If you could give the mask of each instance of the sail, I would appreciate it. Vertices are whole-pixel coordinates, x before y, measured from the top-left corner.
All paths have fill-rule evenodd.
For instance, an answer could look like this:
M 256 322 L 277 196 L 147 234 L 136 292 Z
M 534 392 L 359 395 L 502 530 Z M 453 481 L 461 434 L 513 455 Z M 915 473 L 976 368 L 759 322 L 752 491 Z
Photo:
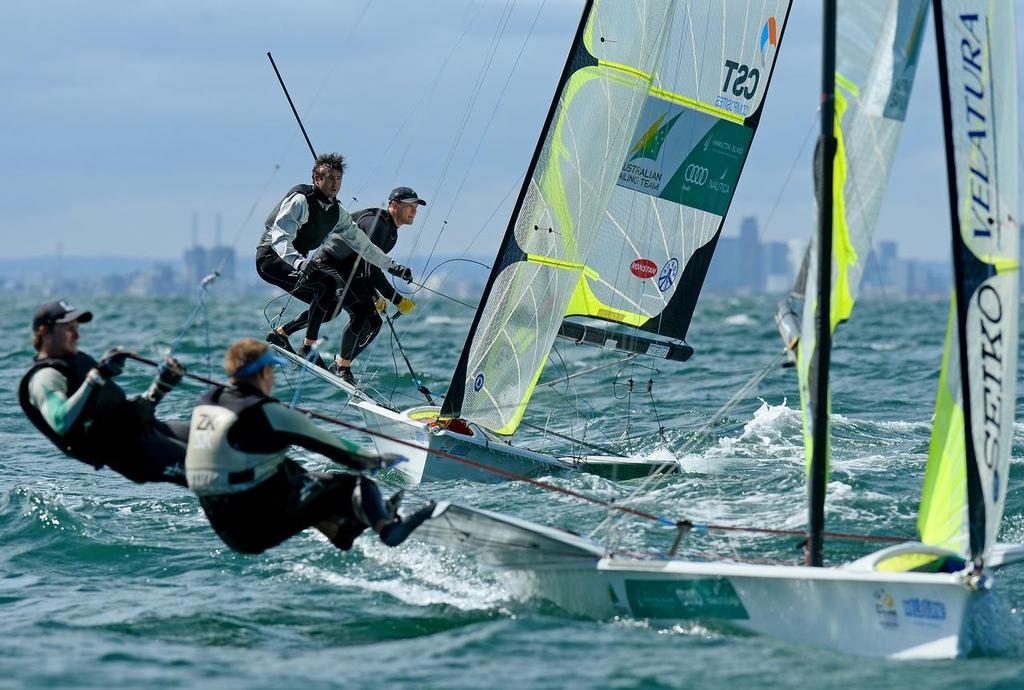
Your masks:
M 836 25 L 835 115 L 834 126 L 836 149 L 832 165 L 832 266 L 830 309 L 830 333 L 850 316 L 857 296 L 910 97 L 927 15 L 927 0 L 868 0 L 838 3 Z M 817 340 L 815 331 L 818 313 L 818 252 L 810 251 L 797 362 L 807 463 L 809 469 L 813 458 L 812 439 L 817 375 L 813 365 Z M 831 406 L 826 400 L 822 408 L 826 417 Z
M 594 317 L 680 340 L 684 338 L 725 217 L 757 126 L 789 12 L 790 0 L 767 2 L 679 2 L 671 19 L 670 34 L 595 241 L 595 246 L 573 294 L 566 315 Z
M 995 542 L 1005 502 L 1016 400 L 1019 245 L 1019 102 L 1013 3 L 957 0 L 935 3 L 946 142 L 953 243 L 954 287 L 918 526 L 921 541 L 953 549 L 982 562 Z
M 642 327 L 658 317 L 686 282 L 692 256 L 717 233 L 745 158 L 788 10 L 788 2 L 768 3 L 783 8 L 774 16 L 759 3 L 692 2 L 651 1 L 624 3 L 596 2 L 587 6 L 539 146 L 504 239 L 442 409 L 443 416 L 468 418 L 497 433 L 510 434 L 516 431 L 565 315 L 580 315 Z M 648 341 L 654 353 L 670 352 L 670 348 Z M 662 177 L 656 187 L 645 186 L 655 173 Z M 707 262 L 694 283 L 698 291 Z M 669 334 L 681 338 L 686 326 Z M 648 330 L 665 331 L 655 322 Z

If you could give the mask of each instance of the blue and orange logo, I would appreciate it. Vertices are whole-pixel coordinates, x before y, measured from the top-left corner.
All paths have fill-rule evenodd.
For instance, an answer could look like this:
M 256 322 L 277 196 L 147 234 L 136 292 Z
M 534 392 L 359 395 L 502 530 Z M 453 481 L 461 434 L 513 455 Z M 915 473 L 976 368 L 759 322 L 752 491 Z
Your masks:
M 770 16 L 767 20 L 762 28 L 759 43 L 762 67 L 766 64 L 767 50 L 767 46 L 776 47 L 778 42 L 777 37 L 777 33 L 776 20 L 774 16 Z

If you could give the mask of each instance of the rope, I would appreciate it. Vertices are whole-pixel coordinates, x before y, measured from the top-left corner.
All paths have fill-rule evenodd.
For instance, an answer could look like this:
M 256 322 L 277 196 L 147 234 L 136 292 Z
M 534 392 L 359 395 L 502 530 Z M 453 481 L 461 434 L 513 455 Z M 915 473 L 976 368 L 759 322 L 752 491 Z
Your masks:
M 420 452 L 424 452 L 476 469 L 553 492 L 558 493 L 620 513 L 637 517 L 676 529 L 683 528 L 712 532 L 764 534 L 768 535 L 806 537 L 805 531 L 717 524 L 713 523 L 696 523 L 689 520 L 675 520 L 646 511 L 619 504 L 614 501 L 598 498 L 544 481 L 458 456 L 444 451 L 422 447 L 412 441 L 393 436 L 303 408 L 294 408 L 307 416 L 357 432 L 382 439 Z M 829 532 L 824 535 L 830 539 L 863 542 L 901 543 L 913 538 L 887 535 L 862 535 Z M 187 372 L 186 377 L 212 386 L 223 386 L 227 384 Z M 127 357 L 151 366 L 158 366 L 157 362 L 129 351 Z

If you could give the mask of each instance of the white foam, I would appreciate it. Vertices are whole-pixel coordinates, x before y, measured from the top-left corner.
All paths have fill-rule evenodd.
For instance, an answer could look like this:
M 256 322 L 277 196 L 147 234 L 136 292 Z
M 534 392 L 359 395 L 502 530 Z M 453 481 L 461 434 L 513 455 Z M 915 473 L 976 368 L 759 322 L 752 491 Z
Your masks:
M 753 318 L 746 314 L 734 314 L 723 319 L 722 324 L 730 326 L 751 326 L 756 324 L 756 322 Z
M 306 564 L 295 564 L 292 571 L 298 575 L 339 587 L 350 587 L 372 592 L 384 593 L 407 604 L 422 606 L 441 604 L 467 611 L 493 609 L 510 599 L 507 591 L 499 584 L 467 566 L 462 559 L 421 544 L 410 544 L 397 548 L 390 548 L 370 538 L 364 538 L 356 542 L 356 548 L 360 550 L 379 567 L 374 568 L 386 577 L 372 578 L 363 576 L 357 566 L 352 571 L 340 572 Z

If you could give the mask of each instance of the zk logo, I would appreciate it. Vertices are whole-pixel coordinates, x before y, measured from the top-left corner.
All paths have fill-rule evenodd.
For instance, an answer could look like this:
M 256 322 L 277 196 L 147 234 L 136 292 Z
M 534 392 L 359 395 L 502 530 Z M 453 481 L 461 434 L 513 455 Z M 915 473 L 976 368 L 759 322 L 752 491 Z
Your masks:
M 707 181 L 709 173 L 708 168 L 694 164 L 689 164 L 684 172 L 684 180 L 688 183 L 703 186 Z
M 760 74 L 759 70 L 732 60 L 726 60 L 725 65 L 727 70 L 722 89 L 722 93 L 730 93 L 735 96 L 749 100 L 753 98 L 757 91 Z

